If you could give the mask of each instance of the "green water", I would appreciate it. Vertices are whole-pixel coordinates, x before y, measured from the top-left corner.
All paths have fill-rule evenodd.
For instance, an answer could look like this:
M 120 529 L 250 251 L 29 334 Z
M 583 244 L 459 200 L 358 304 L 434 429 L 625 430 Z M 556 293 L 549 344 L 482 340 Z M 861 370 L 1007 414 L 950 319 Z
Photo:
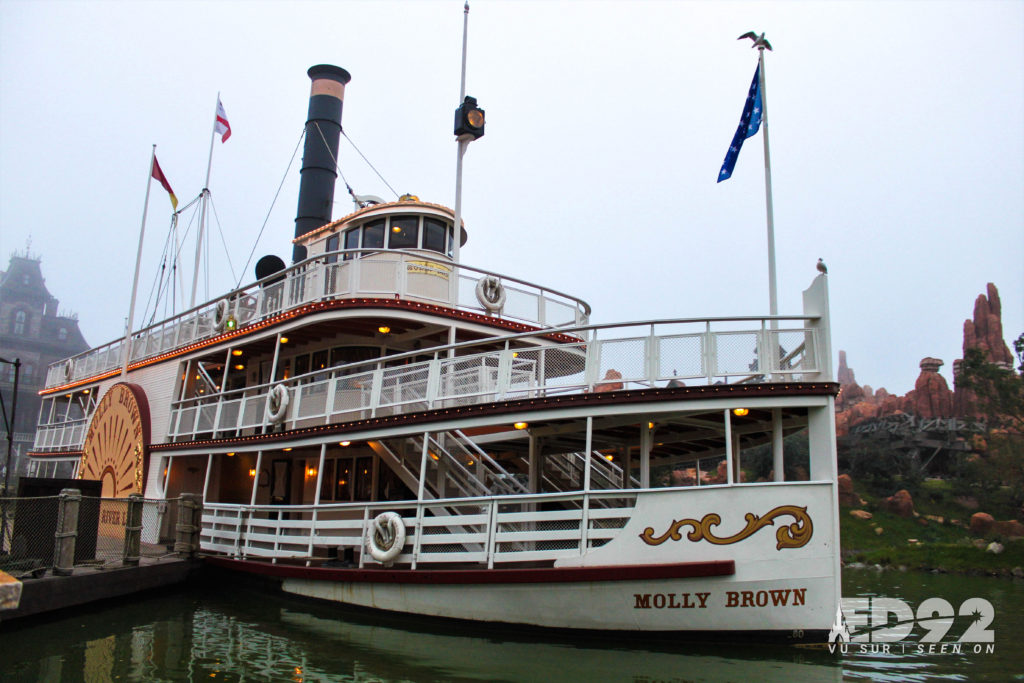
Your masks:
M 353 614 L 335 606 L 325 606 L 223 585 L 167 594 L 56 619 L 0 625 L 0 678 L 4 681 L 398 681 L 695 681 L 785 682 L 859 680 L 906 681 L 957 680 L 1024 680 L 1024 581 L 861 570 L 844 573 L 844 596 L 871 595 L 902 598 L 915 608 L 924 598 L 941 597 L 956 607 L 970 597 L 985 597 L 994 606 L 994 653 L 916 653 L 919 628 L 907 638 L 906 652 L 861 652 L 854 642 L 846 655 L 816 649 L 744 644 L 713 645 L 528 636 L 500 630 Z M 952 639 L 964 630 L 957 621 L 947 636 Z

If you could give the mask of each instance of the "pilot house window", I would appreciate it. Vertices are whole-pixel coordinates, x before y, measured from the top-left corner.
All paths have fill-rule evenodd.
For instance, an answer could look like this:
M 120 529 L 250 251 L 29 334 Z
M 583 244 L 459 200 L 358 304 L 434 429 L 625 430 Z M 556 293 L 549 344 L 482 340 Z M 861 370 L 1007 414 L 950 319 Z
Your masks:
M 446 224 L 438 220 L 428 218 L 424 218 L 423 224 L 423 248 L 441 253 L 445 253 Z
M 389 244 L 389 248 L 395 249 L 402 248 L 416 248 L 418 245 L 418 230 L 419 216 L 395 216 L 390 218 Z

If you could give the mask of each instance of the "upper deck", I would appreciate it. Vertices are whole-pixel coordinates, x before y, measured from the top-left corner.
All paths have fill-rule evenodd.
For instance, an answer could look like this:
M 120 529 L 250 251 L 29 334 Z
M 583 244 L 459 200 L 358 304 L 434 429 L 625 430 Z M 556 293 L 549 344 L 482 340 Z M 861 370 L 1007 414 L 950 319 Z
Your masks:
M 520 279 L 453 262 L 443 255 L 420 251 L 392 251 L 376 249 L 350 249 L 323 253 L 168 319 L 134 332 L 130 338 L 129 365 L 156 361 L 166 355 L 224 335 L 239 335 L 296 315 L 316 303 L 341 300 L 381 299 L 428 303 L 462 312 L 516 323 L 537 329 L 582 325 L 589 321 L 590 306 L 581 299 Z M 125 340 L 119 339 L 49 366 L 43 393 L 119 372 L 124 360 Z M 479 283 L 490 277 L 497 281 L 505 295 L 502 307 L 496 311 L 488 310 L 477 293 Z

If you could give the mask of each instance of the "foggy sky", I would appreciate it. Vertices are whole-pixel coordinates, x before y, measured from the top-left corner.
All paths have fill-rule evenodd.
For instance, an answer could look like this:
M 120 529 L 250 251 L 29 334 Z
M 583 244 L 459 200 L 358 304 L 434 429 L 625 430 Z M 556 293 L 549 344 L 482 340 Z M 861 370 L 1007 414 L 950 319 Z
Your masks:
M 1007 341 L 1024 331 L 1024 2 L 775 2 L 474 2 L 470 14 L 467 90 L 487 112 L 487 133 L 466 155 L 463 215 L 469 235 L 462 262 L 516 276 L 581 297 L 593 306 L 595 323 L 656 318 L 768 314 L 762 134 L 746 142 L 731 180 L 715 183 L 756 65 L 756 52 L 735 37 L 749 30 L 764 31 L 774 47 L 766 64 L 780 312 L 798 315 L 819 256 L 829 265 L 833 350 L 845 349 L 859 382 L 902 394 L 912 388 L 923 356 L 941 357 L 946 378 L 961 352 L 962 324 L 988 281 L 1000 288 Z M 345 131 L 397 192 L 452 206 L 456 152 L 451 117 L 458 101 L 463 2 L 60 2 L 0 0 L 0 260 L 30 247 L 63 311 L 76 312 L 88 343 L 99 345 L 123 334 L 152 145 L 182 204 L 197 196 L 203 184 L 218 91 L 232 125 L 232 138 L 215 146 L 210 187 L 216 212 L 201 300 L 253 279 L 252 265 L 240 272 L 266 220 L 254 257 L 273 252 L 289 261 L 301 152 L 284 176 L 306 119 L 309 65 L 330 62 L 351 71 L 342 120 Z M 155 185 L 149 205 L 137 327 L 141 324 L 170 224 L 170 202 Z M 340 169 L 357 193 L 396 198 L 343 138 Z M 339 180 L 334 217 L 352 210 Z M 187 296 L 194 246 L 184 254 Z

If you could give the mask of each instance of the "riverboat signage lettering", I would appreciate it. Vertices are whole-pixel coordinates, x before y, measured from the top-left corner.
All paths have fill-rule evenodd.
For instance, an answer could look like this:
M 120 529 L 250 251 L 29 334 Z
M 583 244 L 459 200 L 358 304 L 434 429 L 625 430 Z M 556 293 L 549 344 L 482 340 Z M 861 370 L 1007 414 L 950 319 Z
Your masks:
M 97 406 L 89 426 L 83 446 L 83 453 L 79 469 L 79 478 L 102 481 L 102 497 L 107 498 L 123 498 L 133 493 L 142 493 L 143 484 L 142 480 L 148 435 L 148 426 L 143 418 L 144 406 L 139 404 L 146 399 L 140 389 L 121 382 L 110 388 Z
M 806 604 L 806 588 L 787 589 L 726 591 L 711 601 L 713 606 L 720 606 L 728 608 L 745 607 L 798 607 Z M 696 592 L 692 593 L 643 593 L 633 594 L 635 609 L 707 609 L 712 592 Z
M 745 516 L 746 526 L 734 535 L 722 537 L 713 534 L 712 528 L 721 524 L 721 516 L 716 513 L 709 513 L 700 520 L 692 519 L 675 520 L 661 536 L 655 536 L 655 530 L 649 526 L 638 536 L 647 544 L 653 546 L 661 545 L 669 540 L 682 541 L 681 529 L 689 525 L 693 529 L 686 534 L 687 539 L 692 542 L 703 540 L 716 545 L 729 545 L 744 540 L 766 526 L 774 526 L 774 519 L 781 516 L 792 516 L 795 522 L 782 525 L 776 532 L 777 550 L 802 547 L 808 543 L 813 533 L 813 523 L 805 507 L 787 505 L 774 508 L 762 517 L 748 512 Z

